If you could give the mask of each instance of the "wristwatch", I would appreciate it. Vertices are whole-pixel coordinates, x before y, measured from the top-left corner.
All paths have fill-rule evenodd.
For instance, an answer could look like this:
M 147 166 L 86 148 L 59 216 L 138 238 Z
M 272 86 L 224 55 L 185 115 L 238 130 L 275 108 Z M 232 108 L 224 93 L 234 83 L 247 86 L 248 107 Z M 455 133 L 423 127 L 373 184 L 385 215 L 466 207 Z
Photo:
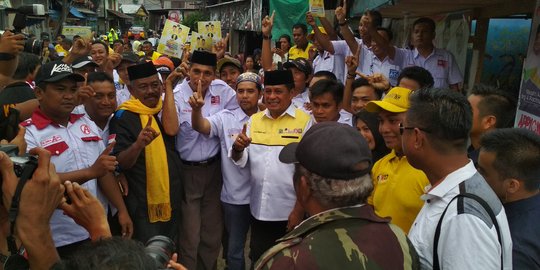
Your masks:
M 338 22 L 339 27 L 340 26 L 344 26 L 348 24 L 348 19 L 346 19 L 341 23 Z
M 1 52 L 0 53 L 0 61 L 9 61 L 14 59 L 15 57 L 15 55 L 9 53 Z

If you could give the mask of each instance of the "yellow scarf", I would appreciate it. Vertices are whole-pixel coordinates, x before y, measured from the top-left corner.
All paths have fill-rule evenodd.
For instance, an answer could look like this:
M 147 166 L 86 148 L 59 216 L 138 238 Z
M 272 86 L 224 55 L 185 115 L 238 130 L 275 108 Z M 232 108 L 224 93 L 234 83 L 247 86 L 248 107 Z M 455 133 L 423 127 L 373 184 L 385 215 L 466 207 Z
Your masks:
M 141 124 L 144 129 L 148 121 L 149 117 L 153 117 L 151 127 L 161 134 L 153 140 L 150 144 L 145 147 L 146 183 L 148 212 L 150 223 L 161 221 L 169 221 L 171 217 L 171 209 L 169 187 L 169 178 L 167 156 L 164 142 L 162 134 L 154 116 L 161 111 L 163 105 L 161 99 L 155 108 L 149 108 L 143 104 L 137 99 L 132 96 L 129 100 L 120 105 L 119 110 L 125 110 L 139 114 Z

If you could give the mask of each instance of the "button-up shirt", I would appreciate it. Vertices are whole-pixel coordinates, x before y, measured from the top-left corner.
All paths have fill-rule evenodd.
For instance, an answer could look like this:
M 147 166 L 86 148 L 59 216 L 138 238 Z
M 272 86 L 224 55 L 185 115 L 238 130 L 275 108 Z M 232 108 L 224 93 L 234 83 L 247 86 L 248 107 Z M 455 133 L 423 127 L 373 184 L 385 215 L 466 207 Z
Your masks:
M 62 173 L 85 169 L 93 165 L 105 147 L 97 130 L 94 122 L 90 121 L 81 114 L 72 114 L 66 127 L 56 124 L 38 109 L 37 109 L 28 120 L 24 121 L 23 124 L 26 128 L 25 139 L 27 143 L 27 150 L 37 147 L 43 147 L 51 153 L 51 161 L 55 166 L 57 172 Z M 86 229 L 76 224 L 73 219 L 64 214 L 62 210 L 55 210 L 50 222 L 54 242 L 57 247 L 63 246 L 84 240 L 89 238 L 89 234 Z M 80 185 L 89 190 L 94 196 L 103 197 L 97 187 L 97 183 L 96 179 L 91 179 Z
M 218 137 L 220 141 L 222 158 L 221 160 L 223 179 L 223 185 L 221 193 L 221 201 L 226 203 L 238 205 L 249 204 L 250 192 L 250 171 L 249 166 L 242 168 L 234 164 L 228 157 L 228 153 L 237 137 L 242 131 L 244 124 L 248 122 L 249 118 L 240 107 L 231 111 L 224 110 L 207 118 L 210 123 L 211 128 L 209 137 Z
M 424 68 L 430 72 L 434 80 L 434 88 L 449 88 L 450 85 L 462 83 L 463 81 L 463 76 L 456 61 L 454 56 L 451 52 L 438 48 L 434 48 L 433 52 L 425 58 L 419 54 L 417 49 L 410 51 L 408 55 L 407 66 L 419 66 Z
M 292 180 L 294 169 L 293 164 L 286 164 L 279 161 L 279 154 L 285 145 L 294 142 L 299 142 L 304 134 L 312 125 L 311 117 L 291 104 L 281 116 L 273 118 L 268 110 L 252 115 L 248 123 L 247 135 L 252 139 L 251 144 L 243 151 L 240 159 L 234 163 L 242 167 L 246 166 L 249 162 L 251 173 L 251 190 L 250 207 L 252 215 L 258 220 L 271 221 L 283 221 L 287 219 L 295 204 L 296 198 Z M 229 152 L 229 158 L 231 155 L 232 148 Z
M 356 70 L 364 74 L 371 74 L 369 69 L 370 65 L 369 61 L 373 56 L 373 54 L 369 47 L 365 45 L 361 39 L 356 39 L 358 45 L 362 47 L 359 57 L 359 61 L 358 66 Z M 345 40 L 340 40 L 336 41 L 331 41 L 334 49 L 334 56 L 343 58 L 343 77 L 341 78 L 342 82 L 346 82 L 346 78 L 348 69 L 345 63 L 345 57 L 353 55 L 350 49 Z
M 422 269 L 433 269 L 433 244 L 436 228 L 443 211 L 449 206 L 443 218 L 438 246 L 439 264 L 441 269 L 500 269 L 501 253 L 503 253 L 504 269 L 512 269 L 512 248 L 510 232 L 505 212 L 500 202 L 483 178 L 479 176 L 479 181 L 473 183 L 471 179 L 477 172 L 471 160 L 467 165 L 449 174 L 438 184 L 421 197 L 425 202 L 410 231 L 409 236 L 419 255 Z M 480 206 L 476 207 L 467 201 L 461 202 L 461 210 L 458 206 L 458 200 L 454 200 L 449 204 L 452 199 L 460 193 L 460 183 L 471 181 L 471 187 L 475 190 L 464 190 L 467 192 L 479 195 L 490 205 L 494 204 L 499 206 L 500 212 L 494 212 L 501 231 L 502 249 L 498 241 L 496 229 L 491 223 L 491 219 L 483 221 L 485 210 Z
M 380 73 L 390 80 L 389 81 L 392 86 L 396 86 L 398 82 L 397 80 L 402 69 L 407 61 L 408 54 L 406 50 L 398 48 L 395 48 L 395 54 L 393 60 L 388 56 L 381 60 L 375 54 L 371 54 L 371 58 L 366 59 L 367 61 L 366 65 L 369 65 L 369 73 L 366 73 L 366 75 L 372 75 L 375 73 Z
M 314 74 L 319 71 L 328 71 L 334 73 L 339 81 L 342 83 L 344 83 L 343 79 L 345 75 L 344 74 L 344 57 L 340 57 L 335 55 L 330 54 L 328 51 L 325 51 L 321 54 L 317 55 L 313 61 L 313 72 Z
M 193 130 L 191 120 L 191 113 L 192 109 L 188 102 L 190 97 L 193 95 L 193 91 L 189 85 L 186 79 L 181 84 L 177 85 L 173 91 L 179 120 L 180 128 L 179 132 L 176 138 L 176 148 L 180 155 L 181 159 L 194 162 L 206 160 L 218 154 L 220 147 L 220 143 L 217 137 L 210 138 Z M 234 110 L 239 107 L 235 97 L 235 91 L 231 88 L 223 80 L 214 79 L 206 91 L 204 99 L 206 101 L 201 110 L 203 117 L 208 117 L 224 109 Z

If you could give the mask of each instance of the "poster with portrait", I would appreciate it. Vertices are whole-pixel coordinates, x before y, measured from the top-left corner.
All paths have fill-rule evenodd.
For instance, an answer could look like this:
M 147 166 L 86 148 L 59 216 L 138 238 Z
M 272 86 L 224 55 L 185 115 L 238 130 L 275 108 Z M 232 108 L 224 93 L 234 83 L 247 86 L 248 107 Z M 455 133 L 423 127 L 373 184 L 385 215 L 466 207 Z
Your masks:
M 313 16 L 318 17 L 325 17 L 324 4 L 324 0 L 309 0 L 309 10 L 312 14 Z
M 523 67 L 523 71 L 515 122 L 515 127 L 530 129 L 540 135 L 540 24 L 540 0 L 537 0 L 533 20 L 527 53 L 527 55 Z
M 198 33 L 203 36 L 203 37 L 205 41 L 204 46 L 203 48 L 207 50 L 211 51 L 213 45 L 217 42 L 221 40 L 221 22 L 219 21 L 201 21 L 199 22 L 198 23 Z
M 182 54 L 183 46 L 186 43 L 190 29 L 189 27 L 183 25 L 178 23 L 171 20 L 167 20 L 164 26 L 160 40 L 157 49 L 158 52 L 164 54 L 181 58 Z
M 208 39 L 206 35 L 196 32 L 191 32 L 191 40 L 190 47 L 192 53 L 195 50 L 204 50 L 211 51 L 212 41 L 211 39 Z

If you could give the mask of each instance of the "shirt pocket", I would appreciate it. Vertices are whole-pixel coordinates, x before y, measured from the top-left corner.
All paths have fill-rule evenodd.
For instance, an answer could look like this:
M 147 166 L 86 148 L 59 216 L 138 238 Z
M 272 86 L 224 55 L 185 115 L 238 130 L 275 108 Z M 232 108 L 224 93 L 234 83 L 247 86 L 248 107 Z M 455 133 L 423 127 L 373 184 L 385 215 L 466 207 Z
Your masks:
M 45 147 L 44 148 L 50 152 L 52 156 L 58 156 L 60 155 L 68 149 L 69 147 L 67 143 L 62 141 Z

